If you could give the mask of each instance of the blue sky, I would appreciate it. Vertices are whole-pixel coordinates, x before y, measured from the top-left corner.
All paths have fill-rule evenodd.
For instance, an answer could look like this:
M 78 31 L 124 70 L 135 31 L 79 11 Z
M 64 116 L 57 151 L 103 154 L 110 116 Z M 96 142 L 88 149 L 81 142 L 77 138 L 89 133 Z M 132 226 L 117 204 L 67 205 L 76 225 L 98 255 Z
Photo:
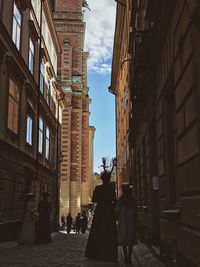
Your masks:
M 89 71 L 88 76 L 90 89 L 89 93 L 92 100 L 90 107 L 90 113 L 91 111 L 90 120 L 90 125 L 94 126 L 96 129 L 94 141 L 94 171 L 99 172 L 101 168 L 97 168 L 101 165 L 101 157 L 105 156 L 111 159 L 111 158 L 115 156 L 115 103 L 114 96 L 110 93 L 109 93 L 107 88 L 110 84 L 110 73 L 102 75 L 92 71 Z
M 101 158 L 104 156 L 110 159 L 115 156 L 116 152 L 115 143 L 115 98 L 108 90 L 108 86 L 110 85 L 111 77 L 111 68 L 113 48 L 114 32 L 115 20 L 116 2 L 113 0 L 87 0 L 87 1 L 92 11 L 85 11 L 86 30 L 85 37 L 85 48 L 84 50 L 89 52 L 88 67 L 88 85 L 90 89 L 89 93 L 92 100 L 90 107 L 90 125 L 94 126 L 96 129 L 94 141 L 94 172 L 100 172 Z

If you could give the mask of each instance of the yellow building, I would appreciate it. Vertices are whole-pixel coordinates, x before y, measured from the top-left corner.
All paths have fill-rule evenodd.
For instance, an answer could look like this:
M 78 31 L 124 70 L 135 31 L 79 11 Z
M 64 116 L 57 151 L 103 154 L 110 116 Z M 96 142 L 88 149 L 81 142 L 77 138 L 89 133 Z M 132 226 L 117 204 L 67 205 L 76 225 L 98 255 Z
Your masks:
M 125 2 L 122 1 L 122 4 L 117 4 L 116 21 L 114 41 L 113 59 L 112 64 L 111 86 L 109 87 L 109 91 L 115 95 L 116 99 L 116 128 L 117 150 L 117 176 L 118 190 L 119 196 L 121 193 L 121 186 L 123 182 L 129 182 L 131 177 L 130 176 L 130 166 L 129 143 L 129 126 L 130 102 L 130 83 L 129 72 L 131 61 L 131 57 L 129 54 L 129 41 L 131 29 L 130 24 L 130 14 L 126 11 L 130 8 L 126 6 Z

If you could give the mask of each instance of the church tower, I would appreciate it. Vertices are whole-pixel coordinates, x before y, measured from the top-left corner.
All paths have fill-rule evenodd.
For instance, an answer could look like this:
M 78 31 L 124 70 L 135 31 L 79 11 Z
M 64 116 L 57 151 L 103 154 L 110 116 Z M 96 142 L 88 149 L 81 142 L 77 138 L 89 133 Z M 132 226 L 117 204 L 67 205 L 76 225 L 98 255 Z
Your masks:
M 87 76 L 87 63 L 88 53 L 83 52 L 84 45 L 85 23 L 83 20 L 82 4 L 82 0 L 54 0 L 54 20 L 61 48 L 62 52 L 58 60 L 58 78 L 65 95 L 66 106 L 63 112 L 62 143 L 62 152 L 64 157 L 61 168 L 60 193 L 60 215 L 66 214 L 71 211 L 73 217 L 79 212 L 81 211 L 81 208 L 89 203 L 89 195 L 87 195 L 86 182 L 89 175 L 88 143 L 89 137 L 89 104 L 90 100 L 88 95 Z

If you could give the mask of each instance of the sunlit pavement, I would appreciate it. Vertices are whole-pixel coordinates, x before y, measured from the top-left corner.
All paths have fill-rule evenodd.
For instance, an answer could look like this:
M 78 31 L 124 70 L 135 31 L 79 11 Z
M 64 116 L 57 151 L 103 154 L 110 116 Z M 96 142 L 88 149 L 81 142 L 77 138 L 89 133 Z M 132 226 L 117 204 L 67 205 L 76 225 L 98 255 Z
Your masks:
M 91 261 L 84 257 L 85 246 L 87 241 L 88 235 L 86 234 L 71 234 L 69 235 L 63 232 L 58 233 L 52 233 L 52 243 L 43 245 L 17 246 L 17 242 L 12 242 L 0 243 L 0 267 L 44 267 L 84 266 L 92 267 L 123 266 L 146 267 L 164 267 L 164 266 L 151 252 L 146 246 L 141 243 L 134 247 L 134 254 L 132 258 L 133 265 L 127 264 L 125 265 L 122 261 L 122 255 L 119 249 L 119 262 L 117 263 Z

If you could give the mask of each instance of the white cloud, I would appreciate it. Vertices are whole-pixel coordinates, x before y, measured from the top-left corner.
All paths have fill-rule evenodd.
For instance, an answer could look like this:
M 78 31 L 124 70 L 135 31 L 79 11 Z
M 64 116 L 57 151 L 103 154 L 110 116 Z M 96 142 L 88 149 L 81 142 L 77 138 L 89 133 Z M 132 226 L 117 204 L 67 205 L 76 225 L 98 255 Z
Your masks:
M 91 8 L 91 11 L 86 10 L 85 15 L 86 26 L 85 45 L 85 50 L 89 52 L 88 69 L 102 74 L 111 73 L 111 68 L 110 61 L 111 63 L 113 45 L 114 35 L 115 20 L 116 4 L 115 0 L 88 0 L 89 7 Z

